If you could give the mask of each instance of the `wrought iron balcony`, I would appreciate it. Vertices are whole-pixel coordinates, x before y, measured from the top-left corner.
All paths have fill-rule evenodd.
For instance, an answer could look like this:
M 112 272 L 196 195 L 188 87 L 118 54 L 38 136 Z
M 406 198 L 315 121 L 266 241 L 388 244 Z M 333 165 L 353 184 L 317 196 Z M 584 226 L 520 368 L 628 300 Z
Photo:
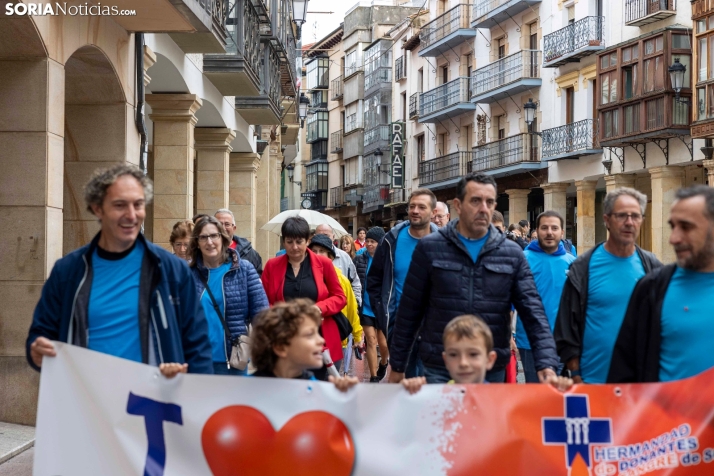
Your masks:
M 474 28 L 491 28 L 507 20 L 541 2 L 541 0 L 475 0 L 473 7 L 471 26 Z
M 382 147 L 383 151 L 388 144 L 389 138 L 389 125 L 380 125 L 365 131 L 364 136 L 364 145 L 363 154 L 366 155 L 377 149 L 378 147 Z
M 339 75 L 339 77 L 331 81 L 330 86 L 330 92 L 331 90 L 330 96 L 332 100 L 340 100 L 343 96 L 343 77 Z
M 436 57 L 441 55 L 450 49 L 476 36 L 478 32 L 470 27 L 470 4 L 460 4 L 423 26 L 420 31 L 421 48 L 418 54 L 423 57 Z
M 261 85 L 260 70 L 260 44 L 259 37 L 255 33 L 259 27 L 259 15 L 250 0 L 237 0 L 230 9 L 227 24 L 228 33 L 226 50 L 226 54 L 205 54 L 203 58 L 203 72 L 224 96 L 256 96 L 260 94 Z
M 375 185 L 371 186 L 365 187 L 364 194 L 362 199 L 363 205 L 362 212 L 369 212 L 377 210 L 379 207 L 384 205 L 386 200 L 389 198 L 389 185 Z
M 583 156 L 601 153 L 602 151 L 598 144 L 598 139 L 597 122 L 592 119 L 584 120 L 545 130 L 542 131 L 542 159 L 548 161 L 569 158 L 576 158 Z
M 428 188 L 437 188 L 446 187 L 456 183 L 463 176 L 472 171 L 472 165 L 473 151 L 460 151 L 425 161 L 419 162 L 419 185 Z
M 395 81 L 401 81 L 402 79 L 406 79 L 407 75 L 406 64 L 406 56 L 401 56 L 396 59 L 394 65 L 395 77 Z
M 363 129 L 363 118 L 361 114 L 354 113 L 350 115 L 345 118 L 344 134 L 348 134 L 353 131 L 357 129 Z
M 408 194 L 406 189 L 394 189 L 390 190 L 388 198 L 385 202 L 385 206 L 389 206 L 391 207 L 399 205 L 406 204 L 408 200 Z
M 474 71 L 471 78 L 471 101 L 475 103 L 491 103 L 523 92 L 535 87 L 540 87 L 542 81 L 540 77 L 540 51 L 532 50 L 523 50 Z
M 543 67 L 557 67 L 570 62 L 579 62 L 580 58 L 590 55 L 605 48 L 604 33 L 604 17 L 590 16 L 575 22 L 544 37 L 544 62 Z
M 329 199 L 327 209 L 334 209 L 339 208 L 345 205 L 344 195 L 344 191 L 342 186 L 337 186 L 339 187 L 334 187 L 330 189 L 329 194 Z
M 672 16 L 676 14 L 676 0 L 625 0 L 625 21 L 627 26 L 642 26 L 662 20 Z
M 378 88 L 391 89 L 392 71 L 391 67 L 379 67 L 370 73 L 365 75 L 364 81 L 365 97 Z
M 260 90 L 258 96 L 235 96 L 236 109 L 249 124 L 271 125 L 281 124 L 282 118 L 280 109 L 282 92 L 281 81 L 281 63 L 279 55 L 270 42 L 262 41 L 260 47 L 260 59 L 258 63 L 260 68 Z
M 226 51 L 228 33 L 227 26 L 227 14 L 229 6 L 228 0 L 179 0 L 170 2 L 191 25 L 196 31 L 189 33 L 173 33 L 170 28 L 164 30 L 185 53 L 222 53 Z M 175 14 L 163 14 L 154 6 L 152 15 L 148 15 L 152 20 L 152 28 L 147 29 L 137 28 L 126 28 L 130 31 L 162 31 L 161 27 L 157 28 L 153 23 L 157 21 L 161 23 L 159 17 L 163 16 L 166 21 L 170 21 L 169 18 L 175 18 Z M 119 24 L 123 22 L 116 17 Z
M 543 168 L 547 165 L 540 160 L 540 138 L 534 134 L 523 133 L 473 148 L 473 171 L 482 171 L 488 174 L 497 176 L 511 173 Z
M 418 92 L 411 95 L 409 99 L 409 118 L 412 119 L 419 117 L 419 97 L 421 93 Z
M 470 78 L 466 77 L 460 77 L 429 91 L 421 94 L 419 100 L 419 123 L 433 123 L 471 111 L 475 110 L 476 104 L 469 102 L 469 84 Z
M 343 131 L 339 129 L 339 131 L 331 133 L 330 138 L 330 149 L 332 153 L 337 153 L 342 152 L 343 148 Z

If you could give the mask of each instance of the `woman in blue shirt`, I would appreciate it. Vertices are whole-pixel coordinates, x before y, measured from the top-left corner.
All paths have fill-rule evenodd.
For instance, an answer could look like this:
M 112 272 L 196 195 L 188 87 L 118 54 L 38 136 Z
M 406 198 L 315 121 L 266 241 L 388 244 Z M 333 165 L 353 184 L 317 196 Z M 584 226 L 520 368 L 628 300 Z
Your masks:
M 248 261 L 240 259 L 236 251 L 230 248 L 231 238 L 226 232 L 222 224 L 215 217 L 207 216 L 202 218 L 195 224 L 190 244 L 191 266 L 195 282 L 207 320 L 209 328 L 209 338 L 211 342 L 214 373 L 225 375 L 245 375 L 246 371 L 230 368 L 229 363 L 232 345 L 226 335 L 225 328 L 221 320 L 224 319 L 232 339 L 237 342 L 240 336 L 248 334 L 248 327 L 255 315 L 268 307 L 268 301 L 258 274 L 252 264 Z M 207 284 L 218 306 L 218 313 L 209 294 L 206 290 Z

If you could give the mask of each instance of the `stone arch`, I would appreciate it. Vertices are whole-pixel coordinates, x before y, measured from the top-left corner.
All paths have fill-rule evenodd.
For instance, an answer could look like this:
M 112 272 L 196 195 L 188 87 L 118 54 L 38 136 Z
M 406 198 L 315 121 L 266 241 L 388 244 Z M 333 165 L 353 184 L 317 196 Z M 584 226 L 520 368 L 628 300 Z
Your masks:
M 133 107 L 127 104 L 119 78 L 110 60 L 98 47 L 86 45 L 76 50 L 68 59 L 65 66 L 64 174 L 63 197 L 63 255 L 89 242 L 99 229 L 98 220 L 84 207 L 83 186 L 96 169 L 127 160 L 127 132 L 133 129 Z

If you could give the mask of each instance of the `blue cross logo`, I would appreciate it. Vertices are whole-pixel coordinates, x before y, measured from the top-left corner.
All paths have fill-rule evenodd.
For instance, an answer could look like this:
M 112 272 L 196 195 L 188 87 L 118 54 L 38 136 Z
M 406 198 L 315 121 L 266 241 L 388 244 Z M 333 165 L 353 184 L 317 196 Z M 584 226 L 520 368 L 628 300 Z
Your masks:
M 589 448 L 591 444 L 612 444 L 612 422 L 610 418 L 589 418 L 589 401 L 587 395 L 566 395 L 564 398 L 565 418 L 542 418 L 542 426 L 543 444 L 548 445 L 565 445 L 566 449 L 567 467 L 570 468 L 577 454 L 581 455 L 588 468 L 591 468 Z

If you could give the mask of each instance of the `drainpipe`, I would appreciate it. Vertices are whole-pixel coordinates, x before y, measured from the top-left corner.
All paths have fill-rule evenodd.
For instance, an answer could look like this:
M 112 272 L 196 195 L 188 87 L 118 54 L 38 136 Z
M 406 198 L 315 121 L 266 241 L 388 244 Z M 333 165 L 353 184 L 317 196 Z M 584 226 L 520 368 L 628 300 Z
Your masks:
M 144 33 L 135 33 L 135 51 L 136 73 L 137 101 L 135 123 L 141 139 L 140 150 L 139 167 L 143 170 L 145 175 L 147 174 L 147 167 L 148 147 L 147 132 L 144 113 L 145 106 L 144 95 L 145 97 L 144 74 Z

